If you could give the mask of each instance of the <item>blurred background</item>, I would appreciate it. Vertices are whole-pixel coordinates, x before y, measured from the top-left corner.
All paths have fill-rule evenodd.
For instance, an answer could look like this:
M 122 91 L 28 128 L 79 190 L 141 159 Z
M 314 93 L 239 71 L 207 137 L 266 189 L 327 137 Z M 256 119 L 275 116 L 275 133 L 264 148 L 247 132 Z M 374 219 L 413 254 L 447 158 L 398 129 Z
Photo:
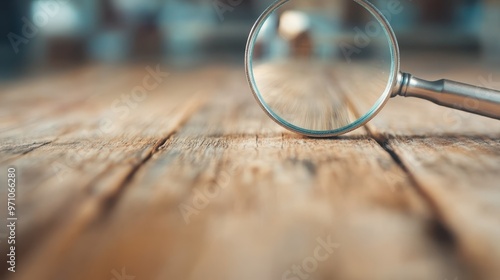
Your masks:
M 0 30 L 0 78 L 5 81 L 31 73 L 44 73 L 92 63 L 118 64 L 142 61 L 161 61 L 179 69 L 194 67 L 209 63 L 243 63 L 243 53 L 249 30 L 261 12 L 274 1 L 270 0 L 55 0 L 18 0 L 4 2 L 0 14 L 1 21 Z M 404 8 L 403 12 L 390 18 L 403 51 L 448 51 L 465 52 L 497 66 L 500 61 L 500 1 L 496 0 L 373 0 L 372 2 L 383 9 L 392 1 L 399 1 Z

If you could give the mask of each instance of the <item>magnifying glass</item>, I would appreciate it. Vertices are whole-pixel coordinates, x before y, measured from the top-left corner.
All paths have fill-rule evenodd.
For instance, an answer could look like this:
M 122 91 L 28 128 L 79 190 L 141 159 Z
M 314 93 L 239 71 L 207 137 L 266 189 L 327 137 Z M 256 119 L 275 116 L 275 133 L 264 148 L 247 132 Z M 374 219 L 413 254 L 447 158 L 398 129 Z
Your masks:
M 426 81 L 400 71 L 400 57 L 398 44 L 394 32 L 384 14 L 391 16 L 401 12 L 402 7 L 393 7 L 383 13 L 366 0 L 342 0 L 330 1 L 308 0 L 279 0 L 270 6 L 259 18 L 252 29 L 248 39 L 245 57 L 246 76 L 255 98 L 267 114 L 276 122 L 287 129 L 300 134 L 313 137 L 329 137 L 343 134 L 362 126 L 373 118 L 383 107 L 390 98 L 398 96 L 423 98 L 440 105 L 493 118 L 500 119 L 500 92 L 448 80 Z

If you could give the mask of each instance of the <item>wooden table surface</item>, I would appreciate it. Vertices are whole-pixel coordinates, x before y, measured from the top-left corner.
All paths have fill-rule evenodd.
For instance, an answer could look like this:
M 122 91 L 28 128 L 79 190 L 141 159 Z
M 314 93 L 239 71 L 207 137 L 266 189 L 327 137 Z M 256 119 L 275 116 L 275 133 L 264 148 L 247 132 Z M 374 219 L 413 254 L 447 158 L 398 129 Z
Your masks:
M 114 68 L 94 65 L 60 74 L 25 80 L 1 86 L 0 115 L 1 219 L 6 222 L 7 167 L 17 168 L 17 258 L 15 274 L 3 269 L 0 278 L 16 280 L 142 279 L 292 279 L 389 280 L 500 279 L 500 122 L 440 107 L 426 101 L 398 98 L 391 100 L 382 113 L 362 129 L 335 139 L 310 139 L 287 132 L 268 119 L 250 95 L 241 66 L 209 66 L 183 72 L 170 69 L 169 76 L 147 81 L 150 89 L 131 97 L 149 74 L 144 65 Z M 463 61 L 424 67 L 424 58 L 413 62 L 413 70 L 425 78 L 451 78 L 489 87 L 499 86 L 500 74 Z M 2 264 L 7 261 L 6 226 L 1 226 Z

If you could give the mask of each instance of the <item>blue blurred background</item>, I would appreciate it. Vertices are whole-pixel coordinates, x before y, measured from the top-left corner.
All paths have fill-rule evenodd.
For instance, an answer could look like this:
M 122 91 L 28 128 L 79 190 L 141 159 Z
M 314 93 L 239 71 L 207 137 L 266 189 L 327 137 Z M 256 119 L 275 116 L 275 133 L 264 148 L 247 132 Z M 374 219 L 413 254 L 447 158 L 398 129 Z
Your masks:
M 245 44 L 250 28 L 260 13 L 274 1 L 270 0 L 75 0 L 18 0 L 4 2 L 0 11 L 1 24 L 0 31 L 0 77 L 4 80 L 22 76 L 28 73 L 50 72 L 90 63 L 118 64 L 141 61 L 160 61 L 181 69 L 209 63 L 242 63 Z M 500 60 L 500 1 L 484 0 L 372 0 L 382 8 L 390 1 L 400 1 L 404 8 L 403 13 L 390 18 L 403 50 L 424 51 L 437 50 L 466 52 L 481 59 L 498 64 Z

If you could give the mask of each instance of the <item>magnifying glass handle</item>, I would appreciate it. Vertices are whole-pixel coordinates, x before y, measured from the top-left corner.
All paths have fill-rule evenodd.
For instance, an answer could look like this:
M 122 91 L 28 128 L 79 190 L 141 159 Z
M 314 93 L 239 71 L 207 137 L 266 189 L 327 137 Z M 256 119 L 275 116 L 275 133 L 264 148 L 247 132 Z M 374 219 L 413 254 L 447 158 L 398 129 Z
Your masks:
M 428 81 L 417 78 L 407 73 L 400 73 L 398 78 L 400 86 L 398 91 L 393 96 L 415 97 L 425 99 L 433 102 L 439 105 L 464 111 L 500 120 L 500 91 L 493 90 L 448 80 Z

